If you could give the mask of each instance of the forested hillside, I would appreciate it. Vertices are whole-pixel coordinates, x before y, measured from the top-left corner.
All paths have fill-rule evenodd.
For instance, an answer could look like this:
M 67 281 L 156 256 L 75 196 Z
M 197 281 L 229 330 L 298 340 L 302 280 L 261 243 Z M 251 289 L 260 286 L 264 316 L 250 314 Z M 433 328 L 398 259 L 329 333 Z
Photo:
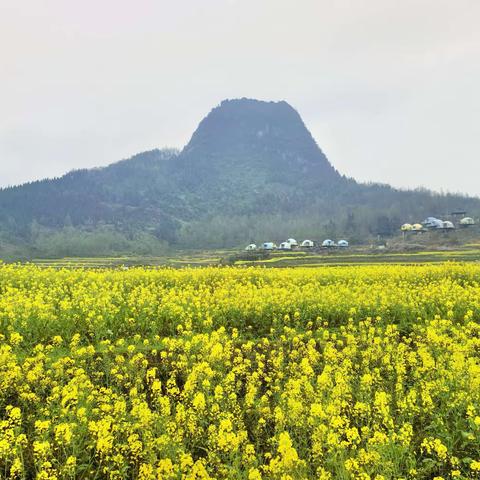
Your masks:
M 60 178 L 45 180 L 0 190 L 0 256 L 27 256 L 100 255 L 124 253 L 155 254 L 170 248 L 215 248 L 242 245 L 250 241 L 282 240 L 289 236 L 319 238 L 338 235 L 347 236 L 354 241 L 364 241 L 379 232 L 395 232 L 402 222 L 419 221 L 429 215 L 441 216 L 455 209 L 467 210 L 473 216 L 480 215 L 480 200 L 456 195 L 439 195 L 426 191 L 399 191 L 385 185 L 365 185 L 341 175 L 332 165 L 318 146 L 296 111 L 285 102 L 270 102 L 242 99 L 221 102 L 201 123 L 183 150 L 152 150 L 103 168 L 71 172 Z

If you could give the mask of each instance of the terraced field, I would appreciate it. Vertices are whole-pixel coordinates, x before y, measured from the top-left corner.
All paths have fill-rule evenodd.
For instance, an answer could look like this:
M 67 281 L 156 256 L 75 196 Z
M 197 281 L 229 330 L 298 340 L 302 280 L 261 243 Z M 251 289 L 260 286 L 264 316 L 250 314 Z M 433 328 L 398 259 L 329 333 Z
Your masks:
M 338 265 L 377 264 L 405 264 L 428 263 L 457 262 L 480 262 L 480 244 L 471 244 L 462 248 L 445 250 L 430 250 L 414 252 L 397 252 L 362 249 L 322 251 L 315 252 L 303 251 L 283 252 L 277 251 L 262 255 L 256 254 L 250 255 L 234 250 L 194 251 L 178 251 L 164 257 L 105 257 L 83 258 L 42 259 L 35 259 L 31 262 L 41 267 L 68 268 L 102 268 L 144 266 L 160 266 L 178 268 L 223 265 L 279 267 Z
M 102 268 L 123 267 L 146 266 L 156 266 L 173 267 L 177 268 L 189 266 L 195 267 L 200 266 L 219 265 L 224 257 L 232 253 L 232 251 L 219 250 L 215 251 L 174 252 L 171 255 L 159 257 L 137 257 L 133 256 L 113 257 L 69 258 L 51 259 L 33 259 L 31 263 L 42 267 L 63 268 Z
M 432 251 L 408 252 L 395 252 L 381 251 L 364 253 L 359 251 L 352 253 L 348 251 L 340 252 L 338 250 L 328 251 L 324 251 L 320 253 L 292 252 L 288 254 L 284 252 L 275 252 L 271 254 L 270 258 L 266 259 L 239 260 L 234 262 L 235 265 L 264 266 L 274 266 L 278 267 L 297 266 L 345 265 L 366 264 L 375 264 L 379 263 L 390 264 L 435 263 L 452 261 L 461 262 L 476 262 L 480 261 L 480 248 L 473 248 L 473 247 L 456 250 Z

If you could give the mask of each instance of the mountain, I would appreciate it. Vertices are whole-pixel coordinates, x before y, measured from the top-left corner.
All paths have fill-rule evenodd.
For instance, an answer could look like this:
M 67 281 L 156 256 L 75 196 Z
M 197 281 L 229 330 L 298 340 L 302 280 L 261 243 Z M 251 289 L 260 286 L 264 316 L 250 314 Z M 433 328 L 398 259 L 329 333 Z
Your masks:
M 334 169 L 316 143 L 297 112 L 287 102 L 262 102 L 246 99 L 224 101 L 202 121 L 180 156 L 177 165 L 182 174 L 186 174 L 193 167 L 195 176 L 190 175 L 184 176 L 184 184 L 196 188 L 200 182 L 226 181 L 235 174 L 235 180 L 247 177 L 258 186 L 264 183 L 274 183 L 296 187 L 300 185 L 326 183 L 339 179 L 339 174 Z
M 103 168 L 73 171 L 60 178 L 45 180 L 0 190 L 0 247 L 16 245 L 17 250 L 31 255 L 100 254 L 125 252 L 155 253 L 172 245 L 182 247 L 218 247 L 239 245 L 252 240 L 270 239 L 280 240 L 290 235 L 318 238 L 324 234 L 342 234 L 362 240 L 379 231 L 395 230 L 403 221 L 417 221 L 428 215 L 441 215 L 453 209 L 464 209 L 474 214 L 480 213 L 480 200 L 456 195 L 437 195 L 427 191 L 400 191 L 384 185 L 361 185 L 336 171 L 312 137 L 297 111 L 285 102 L 266 102 L 244 98 L 224 101 L 204 118 L 183 150 L 152 150 Z
M 187 191 L 194 203 L 201 206 L 196 215 L 210 215 L 218 211 L 232 215 L 296 211 L 304 202 L 305 192 L 332 185 L 340 180 L 340 176 L 331 165 L 312 137 L 297 112 L 285 102 L 263 102 L 247 99 L 224 101 L 210 112 L 202 121 L 190 140 L 171 167 L 169 176 L 179 188 Z M 299 188 L 303 189 L 298 200 Z

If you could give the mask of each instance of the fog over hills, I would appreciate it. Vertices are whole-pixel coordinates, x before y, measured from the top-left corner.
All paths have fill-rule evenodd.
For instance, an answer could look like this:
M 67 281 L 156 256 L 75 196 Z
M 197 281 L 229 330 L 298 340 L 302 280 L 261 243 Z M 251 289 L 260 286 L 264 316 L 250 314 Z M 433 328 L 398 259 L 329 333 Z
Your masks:
M 334 168 L 313 138 L 296 110 L 285 102 L 266 102 L 243 98 L 223 101 L 203 119 L 183 150 L 152 150 L 103 168 L 73 171 L 60 178 L 40 181 L 0 190 L 0 251 L 17 252 L 27 255 L 71 255 L 118 253 L 156 253 L 170 246 L 189 248 L 211 248 L 237 246 L 250 241 L 281 240 L 291 235 L 316 239 L 326 235 L 347 235 L 354 240 L 363 241 L 379 232 L 395 231 L 402 222 L 420 220 L 429 215 L 441 215 L 456 209 L 466 210 L 472 215 L 480 214 L 480 199 L 454 195 L 440 195 L 425 191 L 400 191 L 384 185 L 364 185 L 343 176 Z

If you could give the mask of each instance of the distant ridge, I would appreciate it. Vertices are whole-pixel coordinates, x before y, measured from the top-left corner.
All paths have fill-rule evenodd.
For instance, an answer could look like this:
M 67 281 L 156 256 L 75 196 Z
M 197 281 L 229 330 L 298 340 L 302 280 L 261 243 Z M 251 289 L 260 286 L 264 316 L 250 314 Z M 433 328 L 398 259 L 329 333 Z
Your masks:
M 31 256 L 40 255 L 127 253 L 153 254 L 170 246 L 196 248 L 237 246 L 256 239 L 282 240 L 290 235 L 312 238 L 338 233 L 358 241 L 365 241 L 379 231 L 395 231 L 401 223 L 419 221 L 433 212 L 445 212 L 461 209 L 473 215 L 480 215 L 480 199 L 454 195 L 439 195 L 426 191 L 400 191 L 384 185 L 361 185 L 337 172 L 315 141 L 296 110 L 285 101 L 269 102 L 243 98 L 223 101 L 203 119 L 183 150 L 152 150 L 103 168 L 70 172 L 61 178 L 36 182 L 0 190 L 0 250 Z

